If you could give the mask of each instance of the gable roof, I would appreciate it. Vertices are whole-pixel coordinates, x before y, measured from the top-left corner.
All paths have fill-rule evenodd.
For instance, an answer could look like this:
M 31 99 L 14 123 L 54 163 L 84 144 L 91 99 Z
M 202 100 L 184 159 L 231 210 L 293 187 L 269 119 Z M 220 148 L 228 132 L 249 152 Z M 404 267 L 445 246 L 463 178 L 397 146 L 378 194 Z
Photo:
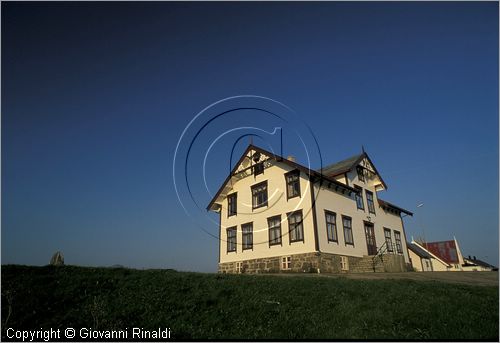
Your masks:
M 413 216 L 413 213 L 409 211 L 397 206 L 390 203 L 377 197 L 378 202 L 381 208 L 388 209 L 398 212 L 402 212 L 407 214 L 408 215 Z
M 464 258 L 465 261 L 485 268 L 489 268 L 496 269 L 496 267 L 484 261 L 478 259 Z
M 320 180 L 325 180 L 333 184 L 344 191 L 351 193 L 360 193 L 357 189 L 344 184 L 334 179 L 319 172 L 297 163 L 289 160 L 259 147 L 250 144 L 247 148 L 224 181 L 219 189 L 208 205 L 206 210 L 211 210 L 213 205 L 221 194 L 224 188 L 234 175 L 237 170 L 239 166 L 244 160 L 247 156 L 250 151 L 253 150 L 260 153 L 268 156 L 276 161 L 284 163 L 294 168 L 298 169 L 307 174 Z
M 433 252 L 428 250 L 417 242 L 413 241 L 412 240 L 411 244 L 416 246 L 428 253 L 431 257 L 439 261 L 445 265 L 449 267 L 450 265 L 451 264 L 447 262 L 442 259 L 438 256 L 433 253 Z
M 361 161 L 365 154 L 359 154 L 350 157 L 341 161 L 331 164 L 325 167 L 317 170 L 325 175 L 333 177 L 344 173 L 349 171 Z
M 361 161 L 365 158 L 369 161 L 374 171 L 377 175 L 385 190 L 387 190 L 387 185 L 376 168 L 374 164 L 366 152 L 355 155 L 343 160 L 336 163 L 331 164 L 325 167 L 318 170 L 320 172 L 330 177 L 334 177 L 344 173 L 346 173 L 358 166 Z
M 448 240 L 450 241 L 428 242 L 423 244 L 426 249 L 446 262 L 450 264 L 454 264 L 459 263 L 458 253 L 458 249 L 456 245 L 454 240 Z
M 412 251 L 418 256 L 422 258 L 426 258 L 430 259 L 433 257 L 424 249 L 423 249 L 417 245 L 409 242 L 407 242 L 407 247 Z

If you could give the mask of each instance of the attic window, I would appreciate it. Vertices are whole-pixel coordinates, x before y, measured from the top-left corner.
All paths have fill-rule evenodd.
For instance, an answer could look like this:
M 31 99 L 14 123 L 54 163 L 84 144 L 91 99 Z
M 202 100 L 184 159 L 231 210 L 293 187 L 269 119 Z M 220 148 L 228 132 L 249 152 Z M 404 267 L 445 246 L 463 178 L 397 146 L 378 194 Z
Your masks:
M 262 162 L 260 163 L 258 163 L 253 166 L 254 177 L 255 176 L 261 174 L 264 172 L 264 166 Z
M 365 182 L 365 178 L 363 170 L 364 169 L 360 166 L 359 166 L 355 169 L 357 169 L 358 178 L 360 182 Z

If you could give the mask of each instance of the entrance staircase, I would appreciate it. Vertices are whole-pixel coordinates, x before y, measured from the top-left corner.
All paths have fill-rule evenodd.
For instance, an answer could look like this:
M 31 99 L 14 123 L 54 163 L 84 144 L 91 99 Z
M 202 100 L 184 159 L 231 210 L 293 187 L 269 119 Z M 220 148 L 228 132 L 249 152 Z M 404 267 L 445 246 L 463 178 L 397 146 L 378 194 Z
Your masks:
M 393 252 L 396 251 L 395 245 L 391 247 L 392 249 L 388 249 L 388 246 L 385 241 L 384 243 L 377 251 L 376 255 L 366 255 L 356 262 L 351 264 L 350 269 L 351 272 L 358 273 L 383 272 L 392 271 L 393 267 L 388 267 L 387 262 L 391 266 L 390 259 L 392 257 L 396 257 Z M 401 255 L 400 259 L 404 259 Z M 403 269 L 402 265 L 400 269 Z
M 364 273 L 381 272 L 385 272 L 385 269 L 384 264 L 382 259 L 373 259 L 374 256 L 364 256 L 359 260 L 355 263 L 351 264 L 350 268 L 350 272 L 357 273 Z

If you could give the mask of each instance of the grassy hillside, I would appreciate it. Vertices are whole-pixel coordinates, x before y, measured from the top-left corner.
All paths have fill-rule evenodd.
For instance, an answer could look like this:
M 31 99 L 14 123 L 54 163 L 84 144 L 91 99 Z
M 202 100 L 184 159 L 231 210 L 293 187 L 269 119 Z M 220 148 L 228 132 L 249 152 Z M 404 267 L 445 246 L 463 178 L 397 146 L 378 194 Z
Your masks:
M 103 268 L 2 266 L 2 340 L 5 340 L 5 328 L 26 329 L 80 327 L 92 327 L 100 330 L 139 327 L 154 329 L 170 327 L 173 337 L 179 339 L 448 339 L 498 339 L 498 289 L 494 287 L 480 287 L 434 282 L 424 282 L 401 280 L 351 280 L 343 278 L 228 275 L 189 273 L 161 270 L 140 270 Z

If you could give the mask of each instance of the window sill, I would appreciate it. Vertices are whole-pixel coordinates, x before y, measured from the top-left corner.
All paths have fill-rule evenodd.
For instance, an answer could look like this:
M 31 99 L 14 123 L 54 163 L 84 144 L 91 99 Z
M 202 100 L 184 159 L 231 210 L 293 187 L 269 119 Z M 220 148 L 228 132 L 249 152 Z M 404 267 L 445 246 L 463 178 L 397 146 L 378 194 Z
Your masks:
M 302 196 L 299 194 L 297 195 L 292 196 L 288 197 L 287 195 L 287 201 L 291 199 L 298 198 L 296 197 L 300 198 Z
M 261 205 L 260 205 L 256 207 L 252 207 L 252 211 L 260 208 L 266 207 L 269 205 L 266 203 Z

